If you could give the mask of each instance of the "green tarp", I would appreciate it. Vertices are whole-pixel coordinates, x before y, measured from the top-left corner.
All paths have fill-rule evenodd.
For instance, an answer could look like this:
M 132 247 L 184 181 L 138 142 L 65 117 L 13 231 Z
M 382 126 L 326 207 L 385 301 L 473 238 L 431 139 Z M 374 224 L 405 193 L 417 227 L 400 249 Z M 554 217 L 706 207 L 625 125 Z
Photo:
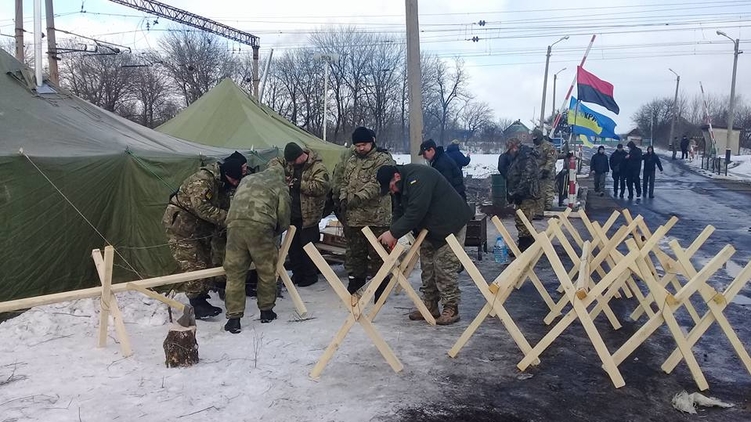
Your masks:
M 190 143 L 143 127 L 92 105 L 54 86 L 47 85 L 38 93 L 29 89 L 29 72 L 11 56 L 0 49 L 0 301 L 99 285 L 90 252 L 110 242 L 122 256 L 115 254 L 115 281 L 123 281 L 173 273 L 177 268 L 167 246 L 161 219 L 170 193 L 202 164 L 227 156 L 232 150 Z M 247 154 L 252 165 L 262 164 L 277 154 L 277 150 L 249 152 L 240 149 Z
M 297 127 L 272 110 L 247 94 L 230 79 L 225 79 L 172 119 L 160 126 L 155 130 L 183 139 L 207 145 L 237 149 L 254 149 L 277 148 L 281 151 L 288 142 L 293 141 L 306 146 L 321 155 L 330 173 L 337 162 L 344 147 L 324 141 Z

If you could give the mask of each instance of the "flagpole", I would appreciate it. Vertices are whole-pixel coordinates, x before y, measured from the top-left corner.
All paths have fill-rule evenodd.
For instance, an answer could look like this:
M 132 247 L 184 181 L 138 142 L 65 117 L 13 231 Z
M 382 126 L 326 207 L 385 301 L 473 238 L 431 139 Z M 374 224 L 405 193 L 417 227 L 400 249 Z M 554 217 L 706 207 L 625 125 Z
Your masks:
M 573 88 L 576 83 L 576 71 L 574 77 L 565 97 L 561 106 L 560 111 L 564 108 L 571 95 Z M 593 35 L 587 48 L 581 61 L 579 66 L 583 67 L 588 55 L 595 40 L 597 34 L 593 34 Z M 562 115 L 559 111 L 555 117 L 553 126 L 552 127 L 552 134 L 555 135 L 555 130 L 560 121 Z
M 569 169 L 568 204 L 568 208 L 573 209 L 576 202 L 577 181 L 578 169 L 579 167 L 576 163 L 576 159 L 572 156 L 569 162 Z M 568 144 L 570 147 L 572 141 L 578 115 L 580 101 L 577 99 L 575 111 L 574 125 L 570 127 L 570 135 Z

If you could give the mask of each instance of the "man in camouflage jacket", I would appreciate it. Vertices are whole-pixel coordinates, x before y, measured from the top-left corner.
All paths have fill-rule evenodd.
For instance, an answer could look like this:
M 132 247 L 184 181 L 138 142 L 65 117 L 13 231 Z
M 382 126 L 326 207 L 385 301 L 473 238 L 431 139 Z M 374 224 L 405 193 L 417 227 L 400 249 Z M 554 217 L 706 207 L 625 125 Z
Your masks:
M 244 315 L 246 301 L 245 284 L 247 273 L 251 263 L 255 265 L 258 276 L 257 305 L 261 312 L 260 319 L 262 323 L 269 323 L 277 317 L 273 310 L 276 299 L 276 267 L 278 256 L 276 238 L 289 228 L 291 211 L 291 200 L 283 168 L 279 166 L 271 166 L 264 171 L 247 176 L 238 187 L 226 217 L 228 238 L 224 267 L 227 278 L 226 296 L 225 300 L 228 320 L 224 329 L 232 333 L 239 333 L 241 329 L 240 320 Z
M 361 230 L 367 226 L 378 236 L 389 229 L 392 218 L 392 205 L 390 196 L 381 196 L 379 183 L 376 177 L 377 170 L 384 165 L 395 165 L 394 160 L 387 151 L 376 147 L 373 132 L 364 127 L 359 127 L 352 133 L 352 142 L 356 153 L 347 159 L 342 176 L 343 184 L 340 188 L 339 195 L 340 212 L 344 217 L 345 223 L 348 227 L 346 259 L 350 272 L 348 291 L 352 294 L 365 285 L 367 276 L 374 276 L 382 264 L 382 260 L 369 243 Z
M 522 145 L 518 139 L 513 138 L 507 142 L 507 152 L 512 158 L 507 174 L 507 194 L 509 202 L 516 205 L 531 222 L 537 210 L 537 202 L 540 197 L 540 171 L 537 163 L 538 155 L 534 149 L 526 145 Z M 518 246 L 522 252 L 535 241 L 519 216 L 515 214 L 515 221 L 518 234 Z
M 227 194 L 228 186 L 237 186 L 242 176 L 242 163 L 235 159 L 227 159 L 222 164 L 216 163 L 203 167 L 184 181 L 176 193 L 172 195 L 163 217 L 163 223 L 165 227 L 170 249 L 182 272 L 194 271 L 209 268 L 212 262 L 211 251 L 211 239 L 217 229 L 225 226 L 227 211 L 221 208 L 222 197 Z M 205 318 L 218 315 L 222 310 L 207 303 L 210 280 L 202 279 L 183 283 L 180 287 L 186 294 L 195 310 L 196 317 Z
M 322 216 L 327 195 L 330 189 L 330 183 L 328 173 L 321 158 L 315 152 L 300 147 L 295 142 L 290 142 L 285 146 L 283 159 L 277 158 L 271 161 L 270 166 L 280 166 L 284 169 L 291 196 L 291 224 L 297 228 L 289 252 L 292 274 L 292 281 L 297 285 L 303 287 L 310 286 L 318 281 L 318 273 L 317 268 L 303 248 L 308 243 L 312 242 L 317 243 L 320 239 L 319 224 Z
M 555 181 L 555 166 L 557 159 L 557 152 L 555 146 L 546 138 L 538 128 L 533 131 L 533 142 L 536 150 L 539 156 L 538 163 L 540 171 L 540 197 L 537 203 L 537 215 L 542 216 L 545 210 L 550 210 L 555 193 L 554 185 Z

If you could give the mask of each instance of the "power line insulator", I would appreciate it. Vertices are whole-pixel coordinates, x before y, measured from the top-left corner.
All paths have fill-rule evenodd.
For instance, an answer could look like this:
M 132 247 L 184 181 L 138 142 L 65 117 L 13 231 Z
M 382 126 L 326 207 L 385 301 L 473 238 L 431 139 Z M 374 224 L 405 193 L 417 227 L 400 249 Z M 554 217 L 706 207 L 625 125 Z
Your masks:
M 486 25 L 486 21 L 484 20 L 480 20 L 478 23 L 479 26 L 484 26 Z
M 477 36 L 475 36 L 470 39 L 474 42 L 479 42 L 480 38 Z

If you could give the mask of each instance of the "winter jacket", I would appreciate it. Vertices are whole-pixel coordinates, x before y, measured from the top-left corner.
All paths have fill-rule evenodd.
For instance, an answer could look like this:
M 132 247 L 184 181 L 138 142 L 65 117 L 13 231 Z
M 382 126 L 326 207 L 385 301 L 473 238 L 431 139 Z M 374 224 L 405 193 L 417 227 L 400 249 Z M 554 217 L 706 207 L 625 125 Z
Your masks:
M 430 162 L 430 166 L 434 168 L 442 174 L 462 198 L 466 200 L 466 195 L 463 176 L 463 173 L 451 157 L 446 153 L 444 151 L 442 146 L 435 147 L 435 154 L 432 161 Z
M 607 155 L 603 154 L 597 153 L 592 156 L 590 163 L 590 171 L 594 171 L 597 174 L 609 173 L 610 168 Z
M 684 136 L 680 142 L 680 146 L 681 150 L 687 150 L 689 146 L 690 142 L 688 138 Z
M 618 173 L 625 169 L 625 165 L 627 152 L 622 149 L 621 150 L 617 150 L 611 154 L 609 161 L 610 167 L 613 173 Z
M 227 225 L 229 229 L 251 225 L 271 228 L 275 234 L 280 234 L 290 227 L 291 201 L 288 187 L 286 183 L 284 169 L 280 166 L 274 165 L 261 172 L 252 174 L 244 177 L 238 186 L 227 215 Z
M 365 157 L 355 153 L 347 159 L 342 176 L 344 183 L 340 188 L 339 199 L 345 209 L 345 216 L 346 224 L 351 227 L 362 227 L 366 226 L 387 227 L 392 223 L 392 207 L 390 195 L 380 196 L 380 185 L 376 178 L 377 170 L 384 165 L 396 165 L 390 153 L 385 150 L 374 147 Z
M 307 228 L 317 226 L 323 216 L 323 211 L 327 195 L 331 187 L 329 176 L 321 158 L 316 152 L 304 149 L 304 153 L 308 154 L 308 160 L 302 165 L 302 169 L 295 169 L 293 163 L 288 163 L 282 158 L 276 158 L 271 161 L 269 166 L 278 165 L 284 168 L 285 176 L 295 180 L 295 173 L 300 173 L 300 177 L 296 184 L 295 182 L 290 190 L 293 202 L 299 200 L 300 211 L 303 228 Z
M 659 156 L 653 153 L 648 152 L 643 155 L 644 167 L 644 174 L 651 173 L 655 172 L 655 167 L 659 168 L 660 171 L 664 171 L 663 170 Z
M 469 164 L 472 158 L 464 155 L 459 149 L 459 145 L 451 143 L 446 149 L 446 154 L 452 158 L 460 170 Z
M 464 201 L 441 174 L 433 168 L 417 164 L 408 164 L 396 167 L 402 179 L 397 184 L 399 192 L 393 195 L 395 200 L 394 217 L 390 230 L 394 237 L 399 238 L 414 230 L 419 231 L 423 229 L 428 229 L 427 240 L 435 246 L 444 245 L 446 236 L 458 231 L 467 224 L 474 214 Z
M 222 198 L 226 196 L 224 185 L 221 179 L 221 173 L 218 162 L 204 167 L 186 179 L 175 194 L 171 196 L 162 221 L 169 236 L 186 237 L 201 237 L 208 236 L 217 227 L 224 227 L 227 211 L 221 208 Z
M 635 146 L 634 142 L 629 142 L 630 149 L 627 155 L 626 163 L 626 167 L 627 175 L 636 176 L 638 177 L 641 171 L 642 161 L 642 150 Z
M 507 177 L 508 169 L 513 159 L 508 152 L 503 152 L 505 153 L 500 154 L 498 161 L 498 169 L 500 174 L 506 179 Z
M 554 145 L 549 141 L 543 140 L 539 145 L 535 145 L 535 149 L 539 156 L 538 163 L 541 179 L 553 179 L 555 175 L 555 166 L 558 154 Z
M 522 144 L 508 167 L 506 186 L 507 184 L 507 194 L 509 202 L 519 204 L 526 199 L 540 199 L 540 170 L 538 166 L 538 161 L 539 157 L 537 152 L 528 146 Z

